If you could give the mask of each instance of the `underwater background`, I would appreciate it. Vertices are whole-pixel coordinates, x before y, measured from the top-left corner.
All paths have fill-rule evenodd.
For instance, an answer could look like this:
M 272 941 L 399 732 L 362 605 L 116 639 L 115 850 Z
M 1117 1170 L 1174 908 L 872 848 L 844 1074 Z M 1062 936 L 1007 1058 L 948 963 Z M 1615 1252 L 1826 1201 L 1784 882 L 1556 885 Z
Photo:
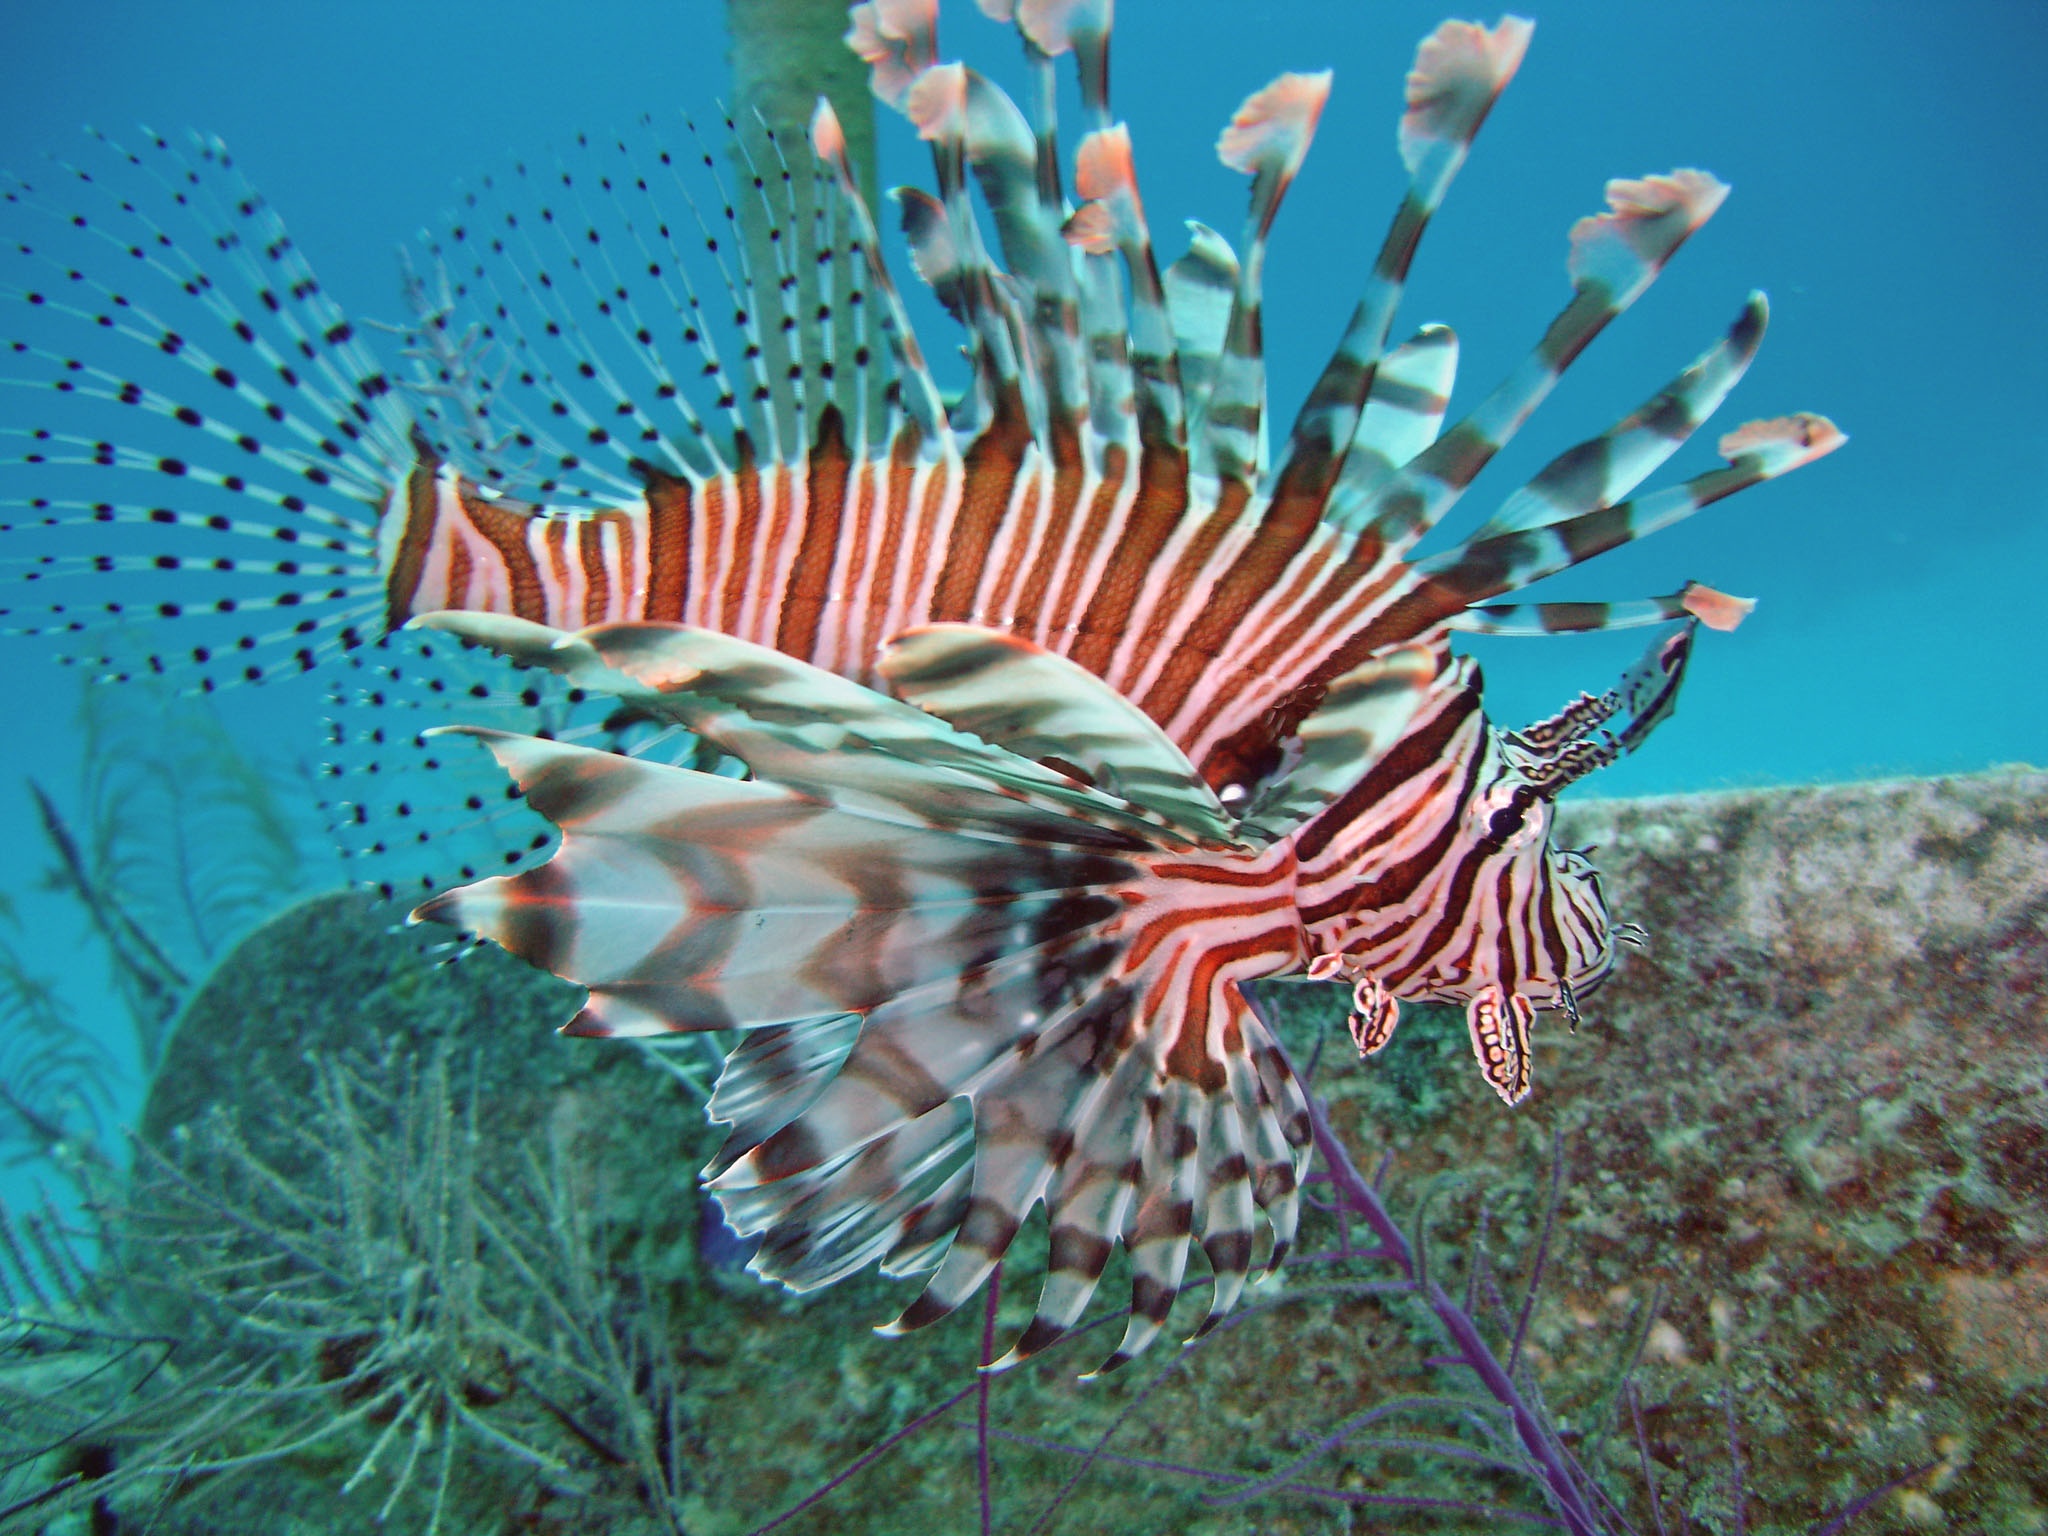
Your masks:
M 1536 596 L 1601 598 L 1670 589 L 1687 577 L 1761 602 L 1739 632 L 1701 637 L 1678 711 L 1646 748 L 1573 792 L 1602 797 L 1961 772 L 2047 759 L 2048 553 L 2048 283 L 2047 111 L 2048 7 L 2026 0 L 1934 6 L 1790 3 L 1665 7 L 1573 0 L 1535 7 L 1536 41 L 1425 240 L 1402 316 L 1451 323 L 1463 342 L 1455 412 L 1516 362 L 1564 295 L 1565 233 L 1611 178 L 1698 164 L 1732 184 L 1729 202 L 1626 318 L 1595 344 L 1453 522 L 1455 536 L 1565 444 L 1600 429 L 1718 335 L 1752 286 L 1771 296 L 1772 333 L 1716 427 L 1797 409 L 1825 411 L 1853 440 L 1839 455 L 1546 585 Z M 713 118 L 726 89 L 724 7 L 702 0 L 666 4 L 20 4 L 0 11 L 0 166 L 31 178 L 80 148 L 79 126 L 220 134 L 347 314 L 399 322 L 396 246 L 446 213 L 459 182 L 647 115 Z M 1117 17 L 1112 100 L 1132 129 L 1149 215 L 1165 256 L 1184 216 L 1235 231 L 1245 191 L 1212 154 L 1216 134 L 1244 94 L 1284 69 L 1335 69 L 1333 99 L 1273 238 L 1265 320 L 1272 409 L 1286 424 L 1347 318 L 1402 182 L 1392 140 L 1401 80 L 1417 40 L 1456 5 L 1126 0 Z M 60 991 L 73 1023 L 130 1059 L 129 1028 L 74 901 L 38 886 L 49 859 L 26 777 L 78 816 L 81 682 L 40 639 L 9 639 L 0 673 L 0 810 L 12 944 Z M 1545 715 L 1626 665 L 1638 636 L 1460 642 L 1486 662 L 1489 714 L 1508 726 Z M 218 712 L 236 739 L 289 782 L 319 762 L 322 689 L 287 683 L 225 695 Z M 962 2 L 941 13 L 941 49 L 1014 83 L 1015 41 Z M 338 881 L 310 803 L 283 793 L 300 865 L 279 875 L 303 892 Z M 902 124 L 883 114 L 882 185 L 929 180 L 929 162 Z M 142 1065 L 127 1058 L 112 1122 L 133 1120 Z M 1672 463 L 1670 481 L 1715 463 L 1705 433 Z M 947 322 L 926 304 L 918 323 L 931 352 L 947 356 Z M 0 1171 L 0 1198 L 17 1201 L 35 1168 Z

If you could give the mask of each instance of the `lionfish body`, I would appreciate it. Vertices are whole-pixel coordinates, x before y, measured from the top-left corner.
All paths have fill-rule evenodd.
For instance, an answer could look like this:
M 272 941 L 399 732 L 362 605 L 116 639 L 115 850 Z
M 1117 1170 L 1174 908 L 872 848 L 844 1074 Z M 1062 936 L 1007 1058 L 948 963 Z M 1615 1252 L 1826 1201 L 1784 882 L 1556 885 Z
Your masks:
M 966 332 L 973 384 L 950 408 L 924 361 L 827 106 L 810 135 L 831 194 L 812 216 L 819 312 L 859 310 L 886 354 L 835 355 L 832 325 L 805 326 L 790 240 L 766 272 L 715 262 L 747 340 L 744 369 L 729 375 L 658 195 L 666 152 L 598 177 L 624 235 L 575 237 L 587 186 L 568 176 L 540 219 L 470 209 L 448 236 L 485 335 L 546 409 L 518 418 L 435 311 L 420 419 L 330 305 L 260 199 L 236 199 L 217 244 L 255 288 L 267 321 L 252 325 L 144 214 L 120 205 L 152 238 L 103 234 L 176 283 L 225 335 L 219 355 L 81 271 L 26 295 L 195 369 L 268 424 L 251 433 L 105 368 L 21 343 L 69 395 L 141 411 L 214 451 L 153 455 L 37 428 L 28 461 L 164 474 L 262 507 L 247 520 L 107 501 L 30 500 L 44 524 L 141 521 L 313 547 L 318 558 L 212 564 L 317 581 L 265 599 L 301 667 L 409 621 L 451 632 L 698 737 L 748 766 L 744 781 L 508 732 L 477 732 L 563 839 L 548 863 L 437 896 L 421 914 L 477 931 L 591 989 L 573 1033 L 743 1030 L 709 1108 L 732 1132 L 709 1177 L 735 1229 L 765 1237 L 755 1268 L 804 1289 L 870 1264 L 933 1277 L 902 1325 L 942 1316 L 982 1282 L 1035 1205 L 1047 1207 L 1053 1246 L 1041 1309 L 1011 1358 L 1043 1348 L 1076 1319 L 1119 1241 L 1136 1276 L 1122 1360 L 1157 1334 L 1198 1241 L 1217 1279 L 1211 1320 L 1287 1248 L 1308 1136 L 1301 1093 L 1243 985 L 1296 974 L 1350 982 L 1360 1050 L 1384 1045 L 1403 999 L 1462 1004 L 1485 1078 L 1511 1104 L 1528 1093 L 1534 1013 L 1575 1007 L 1613 964 L 1613 935 L 1591 865 L 1549 840 L 1550 804 L 1568 783 L 1633 747 L 1670 710 L 1697 620 L 1730 628 L 1743 605 L 1700 586 L 1631 603 L 1497 604 L 1493 600 L 1830 451 L 1842 437 L 1814 415 L 1750 423 L 1723 438 L 1724 468 L 1635 497 L 1741 377 L 1765 323 L 1754 295 L 1723 340 L 1603 435 L 1566 451 L 1465 541 L 1425 559 L 1412 553 L 1587 343 L 1641 292 L 1726 191 L 1697 170 L 1610 184 L 1608 210 L 1572 230 L 1570 301 L 1520 368 L 1446 429 L 1456 341 L 1439 325 L 1390 346 L 1397 300 L 1422 230 L 1529 40 L 1528 23 L 1444 24 L 1419 51 L 1399 135 L 1410 185 L 1341 343 L 1277 454 L 1268 452 L 1259 301 L 1268 231 L 1312 138 L 1329 77 L 1285 75 L 1243 103 L 1218 149 L 1253 185 L 1240 249 L 1197 225 L 1190 252 L 1163 270 L 1154 253 L 1126 132 L 1107 108 L 1107 0 L 1024 6 L 1017 18 L 1041 100 L 1035 124 L 983 77 L 937 58 L 933 3 L 856 4 L 849 40 L 934 151 L 937 193 L 898 193 L 914 265 Z M 1488 723 L 1476 667 L 1448 650 L 1453 629 L 1531 633 L 1675 622 L 1619 686 L 1518 733 Z M 1063 191 L 1051 71 L 1071 54 L 1091 121 Z M 189 660 L 260 674 L 275 637 L 249 636 Z M 758 339 L 778 324 L 792 348 L 788 378 L 770 377 Z M 757 173 L 767 215 L 794 228 L 799 202 Z M 685 356 L 719 399 L 710 421 L 690 403 Z

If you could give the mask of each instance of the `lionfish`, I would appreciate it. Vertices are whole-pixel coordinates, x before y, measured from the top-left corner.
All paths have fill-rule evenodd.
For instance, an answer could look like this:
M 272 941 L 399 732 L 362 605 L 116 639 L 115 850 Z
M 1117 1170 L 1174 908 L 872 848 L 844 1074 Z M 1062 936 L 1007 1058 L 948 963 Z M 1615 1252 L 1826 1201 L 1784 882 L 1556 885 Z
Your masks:
M 1671 709 L 1697 623 L 1732 628 L 1748 605 L 1699 585 L 1628 603 L 1494 601 L 1831 451 L 1843 436 L 1814 414 L 1750 422 L 1721 439 L 1724 466 L 1662 491 L 1633 493 L 1716 409 L 1756 352 L 1767 310 L 1752 294 L 1724 338 L 1606 432 L 1561 454 L 1462 543 L 1426 558 L 1413 552 L 1577 357 L 1721 203 L 1726 187 L 1698 169 L 1617 181 L 1569 237 L 1570 299 L 1522 364 L 1448 428 L 1456 338 L 1436 324 L 1390 346 L 1395 311 L 1422 232 L 1532 36 L 1529 21 L 1445 22 L 1419 47 L 1397 136 L 1409 183 L 1344 335 L 1276 453 L 1267 426 L 1260 300 L 1269 232 L 1313 138 L 1330 76 L 1286 73 L 1239 106 L 1217 150 L 1252 186 L 1239 245 L 1197 224 L 1187 253 L 1161 269 L 1107 78 L 1110 0 L 979 0 L 1023 37 L 1036 112 L 937 50 L 935 0 L 854 4 L 848 41 L 934 154 L 936 190 L 896 194 L 914 267 L 963 330 L 972 383 L 950 403 L 926 363 L 829 104 L 809 130 L 824 190 L 806 234 L 786 163 L 747 161 L 752 199 L 774 229 L 772 271 L 727 253 L 715 222 L 698 224 L 744 345 L 730 370 L 691 274 L 665 150 L 559 183 L 537 216 L 469 206 L 447 235 L 477 325 L 545 409 L 520 419 L 445 333 L 426 390 L 398 385 L 325 295 L 273 214 L 208 143 L 194 164 L 160 140 L 131 161 L 216 230 L 204 262 L 133 201 L 61 220 L 183 294 L 174 324 L 97 269 L 20 247 L 47 270 L 25 301 L 205 378 L 253 427 L 85 356 L 17 341 L 18 380 L 176 425 L 192 447 L 161 455 L 47 427 L 8 427 L 32 465 L 143 475 L 239 497 L 238 517 L 87 496 L 17 501 L 45 531 L 140 521 L 279 546 L 271 558 L 46 553 L 26 574 L 161 568 L 259 572 L 284 588 L 198 607 L 277 613 L 279 629 L 147 662 L 248 675 L 309 667 L 409 622 L 494 650 L 638 718 L 681 727 L 746 768 L 744 777 L 469 725 L 561 839 L 546 862 L 438 894 L 414 914 L 474 932 L 589 989 L 570 1034 L 739 1030 L 708 1110 L 730 1133 L 704 1178 L 763 1276 L 806 1291 L 868 1266 L 929 1279 L 893 1329 L 941 1318 L 979 1288 L 1041 1205 L 1051 1242 L 1037 1313 L 1002 1364 L 1039 1352 L 1077 1322 L 1119 1242 L 1134 1276 L 1131 1318 L 1107 1370 L 1159 1334 L 1199 1244 L 1215 1282 L 1205 1329 L 1288 1253 L 1310 1141 L 1304 1093 L 1245 985 L 1290 975 L 1347 982 L 1360 1052 L 1385 1046 L 1404 1000 L 1461 1004 L 1484 1080 L 1510 1105 L 1529 1093 L 1535 1013 L 1576 1010 L 1614 963 L 1615 935 L 1589 858 L 1551 844 L 1552 803 L 1563 787 L 1634 747 Z M 1451 632 L 1538 633 L 1668 625 L 1621 683 L 1521 732 L 1496 729 Z M 1067 170 L 1057 137 L 1055 64 L 1071 55 L 1089 123 Z M 708 420 L 679 380 L 694 368 L 718 400 Z M 791 361 L 772 374 L 761 338 L 779 327 Z M 847 352 L 833 338 L 849 308 L 867 316 Z M 59 608 L 41 627 L 80 630 L 87 616 Z M 807 256 L 819 309 L 799 314 Z M 253 294 L 238 306 L 208 263 Z

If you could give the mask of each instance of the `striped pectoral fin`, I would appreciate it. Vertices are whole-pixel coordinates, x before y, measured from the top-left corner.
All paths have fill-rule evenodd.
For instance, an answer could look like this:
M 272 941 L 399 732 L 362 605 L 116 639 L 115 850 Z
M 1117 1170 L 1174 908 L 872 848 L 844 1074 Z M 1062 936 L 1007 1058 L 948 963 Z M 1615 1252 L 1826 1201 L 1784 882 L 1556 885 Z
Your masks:
M 730 1127 L 727 1145 L 734 1156 L 766 1140 L 810 1106 L 838 1072 L 860 1031 L 861 1015 L 849 1012 L 755 1029 L 740 1035 L 727 1057 L 705 1111 L 710 1121 Z M 713 1161 L 713 1173 L 729 1163 L 730 1157 Z
M 1308 1140 L 1306 1106 L 1254 1008 L 1234 983 L 1224 982 L 1211 995 L 1206 1060 L 1193 1073 L 1175 1050 L 1157 1094 L 1146 1099 L 1141 1157 L 1147 1194 L 1130 1217 L 1124 1234 L 1133 1272 L 1132 1313 L 1117 1348 L 1091 1375 L 1114 1371 L 1150 1345 L 1160 1333 L 1183 1287 L 1191 1248 L 1198 1242 L 1214 1278 L 1215 1293 L 1192 1338 L 1212 1330 L 1240 1298 L 1263 1241 L 1268 1245 L 1267 1274 L 1277 1269 L 1293 1239 L 1298 1187 Z
M 615 695 L 639 710 L 694 731 L 765 778 L 830 803 L 917 824 L 944 824 L 976 833 L 1127 849 L 1198 841 L 1159 815 L 955 728 L 933 714 L 764 646 L 693 626 L 653 623 L 603 625 L 549 641 L 552 630 L 490 616 L 441 613 L 423 622 L 559 671 L 581 686 Z
M 767 1231 L 760 1273 L 802 1290 L 825 1283 L 878 1256 L 893 1275 L 937 1268 L 921 1297 L 886 1331 L 901 1332 L 946 1315 L 983 1283 L 1044 1191 L 1094 1111 L 1117 1110 L 1101 1046 L 1120 1029 L 1126 1007 L 1121 988 L 1100 978 L 1100 967 L 1078 952 L 1042 966 L 1029 958 L 966 973 L 948 987 L 900 997 L 871 1013 L 832 1081 L 775 1132 L 750 1149 L 736 1146 L 751 1125 L 740 1121 L 707 1180 L 742 1232 Z
M 1303 1086 L 1291 1070 L 1262 1011 L 1247 998 L 1246 1012 L 1238 1017 L 1245 1047 L 1242 1061 L 1234 1056 L 1227 1061 L 1230 1087 L 1250 1136 L 1254 1200 L 1266 1219 L 1270 1245 L 1264 1257 L 1263 1278 L 1277 1274 L 1292 1248 L 1298 1225 L 1302 1176 L 1306 1171 L 1313 1143 L 1311 1119 Z
M 1518 993 L 1506 993 L 1496 984 L 1482 987 L 1467 1003 L 1466 1015 L 1473 1052 L 1483 1077 L 1504 1102 L 1513 1106 L 1527 1097 L 1531 1086 L 1530 1027 L 1536 1014 L 1533 1002 Z
M 1028 759 L 1051 763 L 1154 816 L 1194 843 L 1227 847 L 1239 841 L 1233 820 L 1181 751 L 1156 724 L 1112 688 L 1081 667 L 1022 638 L 968 625 L 938 624 L 907 632 L 886 644 L 878 670 L 903 700 L 959 729 Z
M 739 781 L 520 736 L 474 731 L 513 774 L 533 807 L 563 830 L 562 846 L 545 866 L 463 887 L 427 902 L 415 915 L 472 931 L 592 991 L 571 1033 L 628 1034 L 773 1026 L 855 1011 L 867 1014 L 861 1046 L 838 1075 L 846 1093 L 871 1074 L 856 1065 L 890 1049 L 944 1077 L 957 1056 L 966 1077 L 988 1065 L 968 1047 L 998 1049 L 1008 1030 L 1066 1004 L 1104 972 L 1112 953 L 1089 936 L 1122 912 L 1107 888 L 1135 873 L 1127 862 L 1078 849 L 1024 848 L 838 809 L 767 783 Z M 929 1107 L 906 1089 L 884 1104 L 884 1121 Z M 820 1143 L 829 1151 L 861 1139 L 842 1125 Z M 979 1019 L 990 1026 L 979 1033 L 948 1022 Z
M 713 1165 L 712 1186 L 724 1190 L 770 1184 L 834 1165 L 861 1146 L 898 1132 L 954 1099 L 975 1103 L 978 1127 L 1039 1114 L 1029 1106 L 1072 1091 L 1061 1051 L 1119 1007 L 1120 990 L 1105 974 L 1110 951 L 1081 934 L 1060 953 L 1020 952 L 988 965 L 960 966 L 956 975 L 901 993 L 867 1013 L 858 1038 L 826 1088 L 783 1126 L 751 1148 L 730 1141 Z
M 1110 1052 L 1094 1054 L 1087 1068 L 1088 1080 L 1052 1153 L 1055 1171 L 1045 1197 L 1050 1240 L 1046 1273 L 1033 1317 L 1009 1351 L 989 1368 L 1003 1370 L 1053 1345 L 1078 1321 L 1092 1297 L 1121 1237 L 1143 1177 L 1141 1146 L 1148 1125 L 1143 1106 L 1156 1089 L 1155 1068 L 1145 1052 L 1112 1045 Z
M 815 840 L 828 855 L 837 837 L 816 821 L 825 808 L 770 786 L 672 768 L 532 737 L 472 728 L 454 728 L 481 741 L 512 775 L 531 806 L 563 830 L 563 843 L 546 865 L 457 888 L 421 904 L 412 919 L 437 921 L 483 936 L 527 961 L 594 990 L 569 1032 L 622 1036 L 742 1025 L 719 995 L 715 977 L 745 933 L 731 917 L 756 905 L 773 910 L 785 887 L 805 888 L 817 881 L 805 844 Z M 803 1017 L 842 1006 L 830 996 L 812 996 L 788 1016 Z
M 1196 1234 L 1214 1281 L 1210 1308 L 1193 1336 L 1205 1335 L 1234 1308 L 1249 1278 L 1258 1233 L 1257 1206 L 1253 1191 L 1251 1150 L 1240 1109 L 1236 1083 L 1229 1092 L 1208 1095 L 1201 1133 L 1199 1187 L 1202 1199 L 1196 1215 Z
M 964 1102 L 945 1103 L 829 1162 L 766 1183 L 722 1176 L 706 1178 L 706 1185 L 734 1232 L 763 1239 L 749 1268 L 757 1276 L 801 1293 L 837 1282 L 878 1261 L 886 1265 L 909 1259 L 938 1232 L 949 1235 L 962 1216 L 973 1145 L 972 1118 Z
M 389 897 L 415 897 L 524 864 L 553 841 L 552 832 L 536 819 L 490 758 L 428 729 L 444 720 L 450 700 L 460 699 L 468 721 L 677 766 L 712 768 L 714 753 L 690 733 L 617 710 L 609 696 L 586 696 L 560 678 L 505 668 L 495 657 L 462 648 L 445 635 L 406 632 L 347 658 L 329 691 L 328 750 L 321 769 L 321 808 L 339 845 L 351 880 Z
M 1124 1334 L 1111 1354 L 1081 1379 L 1090 1380 L 1116 1371 L 1148 1347 L 1159 1336 L 1180 1293 L 1192 1245 L 1197 1207 L 1205 1203 L 1200 1156 L 1201 1127 L 1207 1113 L 1207 1096 L 1197 1085 L 1170 1075 L 1143 1107 L 1148 1126 L 1141 1155 L 1146 1183 L 1123 1233 L 1132 1273 L 1131 1307 Z
M 1263 1025 L 1233 983 L 1212 993 L 1211 1025 L 1219 1031 L 1204 1049 L 1209 1061 L 1192 1077 L 1177 1047 L 1160 1054 L 1163 1037 L 1186 1025 L 1177 1004 L 1146 1022 L 1142 1035 L 1114 1041 L 1107 1052 L 1091 1043 L 1084 1090 L 1076 1094 L 1057 1142 L 1056 1171 L 1044 1192 L 1052 1241 L 1047 1274 L 1034 1317 L 997 1369 L 1035 1355 L 1065 1335 L 1086 1309 L 1119 1239 L 1129 1251 L 1133 1276 L 1132 1311 L 1121 1344 L 1093 1375 L 1117 1368 L 1155 1340 L 1183 1286 L 1191 1250 L 1198 1242 L 1216 1281 L 1210 1307 L 1197 1332 L 1206 1331 L 1234 1306 L 1264 1243 L 1276 1266 L 1293 1237 L 1296 1193 L 1306 1147 L 1305 1111 L 1291 1079 L 1269 1083 L 1260 1052 L 1273 1056 Z
M 746 763 L 759 775 L 821 797 L 879 813 L 891 806 L 909 817 L 989 834 L 1121 848 L 1195 840 L 1157 814 L 951 725 L 934 714 L 765 647 L 686 626 L 618 625 L 587 630 L 581 637 L 604 666 L 653 691 L 691 727 Z
M 1077 1119 L 1100 1108 L 1109 1077 L 1098 1059 L 1100 1042 L 1122 1013 L 1122 994 L 1111 991 L 1092 1007 L 1081 1010 L 1037 1050 L 1018 1057 L 1009 1070 L 971 1093 L 975 1130 L 975 1160 L 967 1203 L 952 1243 L 922 1293 L 893 1321 L 877 1331 L 893 1336 L 923 1327 L 947 1315 L 983 1285 L 1006 1253 L 1027 1216 L 1060 1178 Z M 1064 1261 L 1056 1236 L 1052 1267 Z M 1014 1348 L 997 1367 L 1022 1357 Z
M 1366 661 L 1332 681 L 1322 702 L 1281 742 L 1282 763 L 1253 794 L 1240 821 L 1245 832 L 1263 841 L 1278 841 L 1319 814 L 1359 782 L 1402 736 L 1437 678 L 1437 657 L 1425 646 L 1402 646 Z

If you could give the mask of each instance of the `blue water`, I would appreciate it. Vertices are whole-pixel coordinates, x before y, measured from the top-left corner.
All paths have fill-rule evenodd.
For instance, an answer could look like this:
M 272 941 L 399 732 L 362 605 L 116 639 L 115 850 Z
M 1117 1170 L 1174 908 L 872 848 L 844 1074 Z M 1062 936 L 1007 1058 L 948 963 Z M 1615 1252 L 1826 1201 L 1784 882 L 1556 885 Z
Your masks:
M 2048 237 L 2039 82 L 2048 66 L 2048 9 L 2027 0 L 1921 7 L 1782 1 L 1683 7 L 1578 0 L 1540 10 L 1534 47 L 1424 244 L 1404 319 L 1448 321 L 1464 339 L 1459 402 L 1467 403 L 1518 359 L 1565 297 L 1565 230 L 1599 205 L 1603 180 L 1697 163 L 1731 182 L 1735 194 L 1638 306 L 1596 345 L 1471 499 L 1481 513 L 1560 448 L 1608 425 L 1718 336 L 1752 286 L 1772 295 L 1773 334 L 1715 428 L 1804 408 L 1832 415 L 1854 438 L 1844 452 L 1555 583 L 1555 596 L 1630 597 L 1696 578 L 1762 602 L 1739 634 L 1702 636 L 1678 718 L 1594 788 L 1624 794 L 1974 768 L 2048 757 L 2047 620 L 2038 592 L 2048 556 L 2041 460 L 2048 445 L 2048 307 L 2039 262 Z M 320 7 L 214 1 L 159 7 L 96 3 L 7 7 L 0 58 L 0 164 L 33 176 L 78 148 L 78 126 L 203 128 L 226 138 L 346 310 L 396 320 L 394 246 L 443 212 L 458 179 L 613 125 L 714 101 L 723 88 L 722 8 L 701 0 L 665 5 L 360 2 Z M 1341 327 L 1400 190 L 1393 136 L 1402 73 L 1440 4 L 1130 2 L 1118 21 L 1115 101 L 1132 126 L 1149 216 L 1170 255 L 1179 219 L 1195 216 L 1235 234 L 1244 184 L 1213 160 L 1214 137 L 1241 97 L 1282 69 L 1335 68 L 1336 92 L 1274 240 L 1266 324 L 1277 418 L 1283 427 Z M 44 858 L 27 805 L 10 787 L 31 772 L 62 787 L 75 775 L 74 679 L 35 644 L 5 650 L 0 823 L 24 943 L 89 1000 L 93 965 L 72 909 L 27 889 Z M 1496 718 L 1515 724 L 1611 680 L 1637 647 L 1625 637 L 1484 646 Z M 317 693 L 255 690 L 227 706 L 240 727 L 284 753 L 315 753 Z M 1014 44 L 966 4 L 951 5 L 941 40 L 999 73 Z M 927 180 L 928 167 L 905 131 L 889 133 L 883 181 Z M 1711 430 L 1670 467 L 1672 479 L 1711 465 Z

